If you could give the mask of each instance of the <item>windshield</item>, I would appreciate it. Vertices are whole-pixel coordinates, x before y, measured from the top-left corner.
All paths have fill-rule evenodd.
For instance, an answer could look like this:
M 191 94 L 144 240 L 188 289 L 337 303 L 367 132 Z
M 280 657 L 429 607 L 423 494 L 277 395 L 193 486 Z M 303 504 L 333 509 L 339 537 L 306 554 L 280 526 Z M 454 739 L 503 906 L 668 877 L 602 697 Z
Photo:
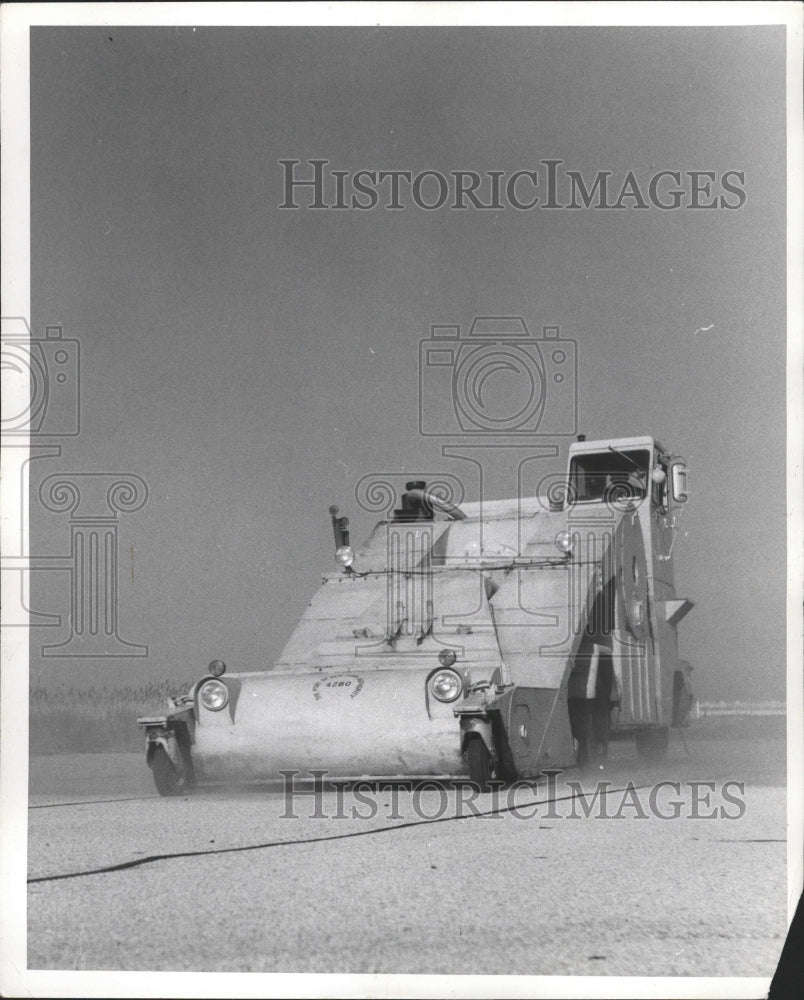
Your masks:
M 635 498 L 643 498 L 646 494 L 650 454 L 648 450 L 627 450 L 576 455 L 572 458 L 570 466 L 570 479 L 571 497 L 573 501 L 607 500 L 622 497 L 626 491 Z

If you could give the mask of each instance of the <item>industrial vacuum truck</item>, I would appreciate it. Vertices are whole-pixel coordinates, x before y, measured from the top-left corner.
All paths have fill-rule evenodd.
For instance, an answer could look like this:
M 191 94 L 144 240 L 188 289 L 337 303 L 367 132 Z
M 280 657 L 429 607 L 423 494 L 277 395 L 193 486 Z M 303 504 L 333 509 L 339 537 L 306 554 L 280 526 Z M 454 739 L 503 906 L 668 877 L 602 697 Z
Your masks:
M 337 568 L 324 578 L 276 663 L 254 662 L 246 672 L 229 673 L 219 659 L 164 716 L 143 718 L 147 759 L 160 794 L 181 794 L 198 780 L 273 778 L 282 770 L 323 771 L 330 777 L 467 777 L 484 790 L 493 782 L 533 778 L 546 769 L 594 765 L 605 757 L 611 734 L 633 734 L 638 754 L 657 759 L 666 753 L 670 727 L 686 725 L 690 705 L 689 664 L 678 658 L 677 627 L 693 604 L 675 593 L 672 552 L 687 491 L 687 465 L 649 436 L 572 443 L 566 473 L 545 496 L 455 505 L 423 481 L 410 481 L 396 511 L 379 523 L 363 546 L 351 546 L 347 519 L 331 508 Z

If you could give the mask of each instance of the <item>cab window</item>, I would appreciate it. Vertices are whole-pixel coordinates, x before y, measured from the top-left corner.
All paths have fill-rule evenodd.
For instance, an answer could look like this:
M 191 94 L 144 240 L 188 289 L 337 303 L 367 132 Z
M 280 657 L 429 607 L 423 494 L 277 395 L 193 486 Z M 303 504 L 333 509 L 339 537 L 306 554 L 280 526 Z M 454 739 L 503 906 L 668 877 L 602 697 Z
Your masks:
M 649 474 L 650 454 L 649 450 L 624 450 L 577 455 L 572 458 L 570 466 L 570 494 L 573 501 L 580 502 L 615 499 L 624 496 L 626 492 L 637 499 L 645 498 Z

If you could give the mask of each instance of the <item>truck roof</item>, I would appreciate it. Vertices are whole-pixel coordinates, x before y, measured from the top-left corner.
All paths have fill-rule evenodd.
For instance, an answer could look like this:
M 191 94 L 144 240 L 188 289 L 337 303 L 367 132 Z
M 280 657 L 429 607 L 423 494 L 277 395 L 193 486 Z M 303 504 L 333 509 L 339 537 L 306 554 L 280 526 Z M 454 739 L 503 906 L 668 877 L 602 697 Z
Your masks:
M 577 441 L 571 444 L 569 451 L 570 455 L 582 453 L 601 451 L 607 450 L 609 446 L 619 449 L 655 447 L 659 450 L 664 450 L 656 439 L 651 436 L 637 436 L 639 437 L 611 438 L 596 440 Z

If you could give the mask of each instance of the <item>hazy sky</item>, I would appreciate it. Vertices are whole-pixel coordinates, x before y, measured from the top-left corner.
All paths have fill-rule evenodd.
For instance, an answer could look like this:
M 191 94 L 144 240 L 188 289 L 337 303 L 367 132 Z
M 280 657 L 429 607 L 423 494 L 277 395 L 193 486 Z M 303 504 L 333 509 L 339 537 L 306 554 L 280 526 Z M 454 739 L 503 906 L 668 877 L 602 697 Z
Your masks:
M 32 324 L 36 333 L 57 322 L 82 345 L 82 431 L 57 458 L 34 463 L 31 486 L 56 471 L 129 471 L 143 477 L 151 491 L 146 507 L 120 519 L 120 635 L 149 646 L 149 657 L 87 663 L 37 657 L 39 644 L 67 638 L 68 630 L 33 631 L 31 680 L 97 678 L 133 683 L 164 677 L 194 678 L 214 656 L 238 671 L 272 665 L 332 557 L 329 503 L 351 515 L 355 536 L 367 534 L 374 519 L 356 508 L 354 486 L 364 474 L 396 471 L 465 475 L 469 499 L 478 495 L 471 466 L 442 456 L 440 440 L 419 434 L 418 353 L 433 324 L 469 324 L 475 315 L 522 315 L 534 330 L 553 323 L 578 344 L 580 427 L 589 438 L 653 434 L 689 461 L 692 494 L 675 547 L 678 590 L 697 604 L 681 627 L 681 654 L 692 661 L 701 698 L 783 697 L 785 663 L 785 255 L 784 28 L 720 28 L 156 29 L 35 27 L 31 34 Z M 317 159 L 339 170 L 543 171 L 539 161 L 555 158 L 590 181 L 604 169 L 621 181 L 630 169 L 643 185 L 659 170 L 744 173 L 745 203 L 737 210 L 422 210 L 410 202 L 405 210 L 279 210 L 284 197 L 282 159 Z M 33 504 L 34 552 L 70 552 L 69 520 Z M 70 595 L 64 573 L 40 573 L 33 582 L 36 608 L 67 615 Z M 491 452 L 486 456 L 487 496 L 505 496 L 513 474 L 509 454 Z

